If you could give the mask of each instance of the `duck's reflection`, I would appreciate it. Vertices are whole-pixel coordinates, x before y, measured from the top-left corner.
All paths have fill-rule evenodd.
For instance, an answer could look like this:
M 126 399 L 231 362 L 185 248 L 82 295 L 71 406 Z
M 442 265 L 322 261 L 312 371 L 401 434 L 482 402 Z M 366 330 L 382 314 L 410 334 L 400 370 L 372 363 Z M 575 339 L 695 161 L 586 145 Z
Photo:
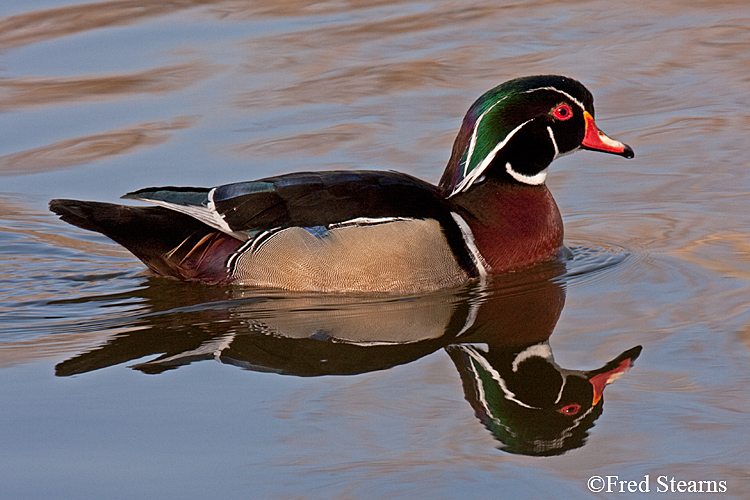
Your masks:
M 628 350 L 598 370 L 586 371 L 564 369 L 555 363 L 548 343 L 533 344 L 520 351 L 495 348 L 492 344 L 485 347 L 463 344 L 447 346 L 447 350 L 460 372 L 466 397 L 479 419 L 503 445 L 502 449 L 511 453 L 542 456 L 556 455 L 584 444 L 588 430 L 604 409 L 601 400 L 604 387 L 628 371 L 641 351 L 640 346 Z
M 58 364 L 55 372 L 60 376 L 74 375 L 149 356 L 158 356 L 131 366 L 146 373 L 159 373 L 201 360 L 213 359 L 247 369 L 300 376 L 345 375 L 381 370 L 413 361 L 444 347 L 460 373 L 466 397 L 478 417 L 508 452 L 532 455 L 555 455 L 583 445 L 589 429 L 602 412 L 604 387 L 629 370 L 642 348 L 631 348 L 598 370 L 582 371 L 563 369 L 554 362 L 548 341 L 564 306 L 565 290 L 560 277 L 564 271 L 563 264 L 549 264 L 532 271 L 505 276 L 484 287 L 472 287 L 409 298 L 292 295 L 273 292 L 260 294 L 248 290 L 186 285 L 154 278 L 138 295 L 149 304 L 149 313 L 138 316 L 129 326 L 127 333 L 119 334 L 100 347 Z

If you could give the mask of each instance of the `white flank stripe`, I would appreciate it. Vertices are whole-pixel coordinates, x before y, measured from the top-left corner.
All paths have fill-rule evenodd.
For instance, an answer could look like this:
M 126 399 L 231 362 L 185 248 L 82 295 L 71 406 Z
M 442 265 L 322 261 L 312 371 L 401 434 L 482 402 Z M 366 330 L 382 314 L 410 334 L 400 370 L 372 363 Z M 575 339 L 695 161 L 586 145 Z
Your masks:
M 371 225 L 399 221 L 405 221 L 414 220 L 413 218 L 403 217 L 388 217 L 376 218 L 360 217 L 337 223 L 330 224 L 327 228 L 333 229 L 347 226 L 356 225 Z
M 469 226 L 461 216 L 455 212 L 451 212 L 451 215 L 461 231 L 464 240 L 471 255 L 473 261 L 480 275 L 480 283 L 483 284 L 486 280 L 487 274 L 490 269 L 476 246 L 473 234 Z
M 255 244 L 255 239 L 253 240 L 248 240 L 242 245 L 231 255 L 227 261 L 226 266 L 232 273 L 233 271 L 234 265 L 237 258 L 244 253 L 248 248 L 250 246 Z
M 259 242 L 263 241 L 270 235 L 272 231 L 266 230 L 256 236 L 252 241 L 252 243 L 249 249 L 249 253 L 254 253 L 259 247 Z M 262 242 L 261 244 L 260 246 L 262 246 Z

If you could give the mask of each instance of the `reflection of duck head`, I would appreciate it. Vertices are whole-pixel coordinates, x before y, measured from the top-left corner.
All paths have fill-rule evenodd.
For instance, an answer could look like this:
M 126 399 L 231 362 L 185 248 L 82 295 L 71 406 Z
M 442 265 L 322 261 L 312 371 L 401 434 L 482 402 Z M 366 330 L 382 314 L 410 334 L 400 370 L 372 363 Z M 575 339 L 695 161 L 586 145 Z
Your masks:
M 478 418 L 503 445 L 502 450 L 512 453 L 542 456 L 556 455 L 583 445 L 589 429 L 602 412 L 603 407 L 602 394 L 605 386 L 621 376 L 630 369 L 641 350 L 640 346 L 628 350 L 598 370 L 588 371 L 566 370 L 555 363 L 548 342 L 528 346 L 522 350 L 497 348 L 491 344 L 486 346 L 466 344 L 453 345 L 446 348 L 461 375 L 467 400 L 471 403 Z
M 565 290 L 558 278 L 566 268 L 559 262 L 497 278 L 486 288 L 467 287 L 415 297 L 365 297 L 252 292 L 240 289 L 197 286 L 193 288 L 156 279 L 138 292 L 138 298 L 150 305 L 148 312 L 129 319 L 130 323 L 117 325 L 121 332 L 96 349 L 57 364 L 56 373 L 61 376 L 77 374 L 148 356 L 158 356 L 132 367 L 153 374 L 210 358 L 246 369 L 301 376 L 340 375 L 363 373 L 408 363 L 445 347 L 458 367 L 466 388 L 466 395 L 484 423 L 493 430 L 494 419 L 507 431 L 494 433 L 499 439 L 546 424 L 544 418 L 524 417 L 515 400 L 532 407 L 545 407 L 546 392 L 566 394 L 580 384 L 588 389 L 588 407 L 581 403 L 581 415 L 589 407 L 590 423 L 579 427 L 588 428 L 602 408 L 593 401 L 610 380 L 628 369 L 591 372 L 589 378 L 576 372 L 561 370 L 553 363 L 546 342 L 552 333 L 564 305 Z M 565 391 L 560 391 L 560 379 L 566 380 Z M 488 346 L 483 350 L 475 347 L 480 344 Z M 557 377 L 557 390 L 551 383 Z

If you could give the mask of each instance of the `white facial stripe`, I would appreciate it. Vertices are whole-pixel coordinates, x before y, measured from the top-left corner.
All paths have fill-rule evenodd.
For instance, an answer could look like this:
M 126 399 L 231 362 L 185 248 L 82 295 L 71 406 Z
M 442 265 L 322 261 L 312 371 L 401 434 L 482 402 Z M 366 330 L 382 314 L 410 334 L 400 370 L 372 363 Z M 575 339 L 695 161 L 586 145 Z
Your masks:
M 525 91 L 522 93 L 529 93 L 541 90 L 547 90 L 556 92 L 565 96 L 572 101 L 578 105 L 582 109 L 580 110 L 585 110 L 585 108 L 582 103 L 582 102 L 572 96 L 566 92 L 563 91 L 554 87 L 541 87 Z
M 509 96 L 505 96 L 496 102 L 480 115 L 474 126 L 467 155 L 463 169 L 464 176 L 462 180 L 449 196 L 450 197 L 469 188 L 484 171 L 498 153 L 518 130 L 533 119 L 528 120 L 515 128 L 484 158 L 480 164 L 467 175 L 466 170 L 471 165 L 471 159 L 475 150 L 479 126 L 487 113 Z M 526 176 L 511 169 L 510 164 L 506 164 L 506 171 L 519 182 L 535 185 L 542 184 L 546 179 L 546 170 L 534 176 Z M 530 93 L 543 90 L 556 92 L 566 97 L 580 107 L 581 111 L 586 111 L 583 103 L 568 93 L 552 86 L 548 86 L 527 90 L 520 93 Z M 553 160 L 561 156 L 551 128 L 547 128 L 555 150 L 555 155 Z M 621 143 L 613 144 L 603 139 L 604 143 L 616 147 Z
M 530 119 L 517 126 L 499 143 L 493 149 L 482 161 L 482 162 L 468 174 L 454 190 L 449 197 L 454 195 L 470 187 L 473 183 L 484 171 L 489 165 L 495 157 L 496 155 L 519 130 L 525 125 L 534 119 Z
M 546 168 L 540 172 L 532 176 L 528 176 L 515 171 L 509 161 L 506 165 L 506 172 L 510 175 L 517 181 L 524 184 L 535 185 L 540 185 L 544 183 L 546 179 L 547 174 L 547 170 Z
M 559 151 L 553 132 L 552 128 L 550 126 L 546 126 L 551 140 L 553 145 L 555 154 L 554 155 L 553 160 L 557 158 L 559 155 Z
M 485 115 L 501 102 L 509 96 L 505 96 L 496 102 L 483 113 L 480 116 L 477 120 L 473 129 L 469 149 L 467 155 L 466 161 L 464 165 L 464 170 L 463 175 L 466 176 L 466 170 L 471 162 L 471 158 L 473 154 L 476 144 L 478 130 L 481 122 Z

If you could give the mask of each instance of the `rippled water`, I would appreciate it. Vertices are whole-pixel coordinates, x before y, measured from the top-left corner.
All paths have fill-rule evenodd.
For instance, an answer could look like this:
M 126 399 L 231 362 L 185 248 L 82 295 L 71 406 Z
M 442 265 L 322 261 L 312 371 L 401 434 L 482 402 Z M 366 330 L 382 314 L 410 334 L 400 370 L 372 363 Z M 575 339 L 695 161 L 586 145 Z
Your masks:
M 647 475 L 652 496 L 681 499 L 685 494 L 660 494 L 657 479 L 727 482 L 723 499 L 749 497 L 750 277 L 750 163 L 745 152 L 750 120 L 750 7 L 744 2 L 447 2 L 174 1 L 165 3 L 119 0 L 92 3 L 10 1 L 0 5 L 0 483 L 0 498 L 439 498 L 595 498 L 586 481 L 593 475 L 640 481 Z M 569 261 L 496 280 L 486 289 L 463 288 L 420 297 L 328 297 L 179 283 L 146 276 L 140 263 L 106 238 L 67 226 L 45 210 L 50 197 L 111 201 L 136 188 L 161 185 L 208 186 L 304 169 L 395 169 L 437 182 L 465 110 L 482 92 L 509 78 L 534 73 L 561 73 L 581 80 L 594 92 L 599 126 L 636 149 L 634 160 L 582 152 L 556 161 L 547 180 L 565 218 Z M 605 390 L 604 402 L 573 430 L 508 403 L 507 388 L 519 398 L 542 396 L 561 369 L 572 380 L 636 352 L 643 347 L 633 367 Z M 554 363 L 514 379 L 513 361 L 519 353 L 549 346 Z M 585 413 L 587 394 L 576 400 Z

